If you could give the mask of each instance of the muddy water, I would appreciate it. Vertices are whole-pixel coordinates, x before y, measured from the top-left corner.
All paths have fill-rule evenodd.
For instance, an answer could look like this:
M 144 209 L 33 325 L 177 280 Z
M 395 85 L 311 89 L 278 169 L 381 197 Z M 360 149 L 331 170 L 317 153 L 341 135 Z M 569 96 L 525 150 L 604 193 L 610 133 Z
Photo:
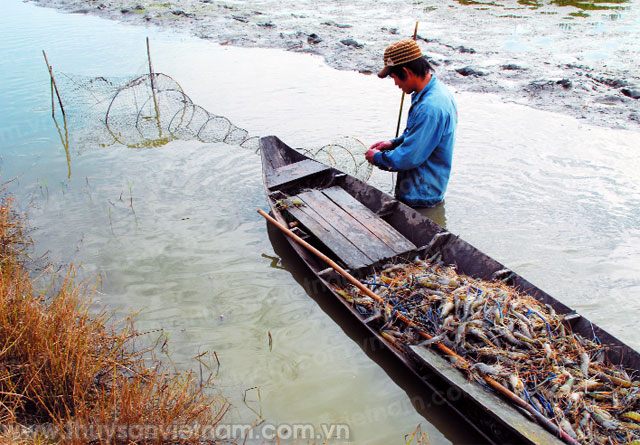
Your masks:
M 391 83 L 357 73 L 334 71 L 319 57 L 269 50 L 231 48 L 181 35 L 122 25 L 80 15 L 66 15 L 20 3 L 9 3 L 0 21 L 2 74 L 0 113 L 3 124 L 0 155 L 3 180 L 17 178 L 8 185 L 29 215 L 38 251 L 57 263 L 75 263 L 83 277 L 100 277 L 101 291 L 95 303 L 121 314 L 137 311 L 140 330 L 161 328 L 170 333 L 171 355 L 182 367 L 202 351 L 215 351 L 220 359 L 219 387 L 235 406 L 229 419 L 252 423 L 259 411 L 269 423 L 349 423 L 354 442 L 377 444 L 400 443 L 420 422 L 434 443 L 478 441 L 457 430 L 457 424 L 385 355 L 357 346 L 363 335 L 347 323 L 323 294 L 307 294 L 303 285 L 308 278 L 277 235 L 270 234 L 255 209 L 265 207 L 258 156 L 233 145 L 177 141 L 149 151 L 96 145 L 70 146 L 70 164 L 50 117 L 49 85 L 40 50 L 45 49 L 54 68 L 76 74 L 122 76 L 145 71 L 144 37 L 150 35 L 156 70 L 172 75 L 195 102 L 257 135 L 276 134 L 292 146 L 317 147 L 346 134 L 370 143 L 393 134 L 400 92 Z M 503 102 L 496 96 L 456 92 L 460 113 L 460 132 L 446 205 L 447 227 L 636 348 L 640 348 L 635 316 L 640 308 L 640 199 L 637 131 L 611 130 L 589 126 L 570 117 Z M 379 172 L 372 181 L 387 190 L 392 178 Z

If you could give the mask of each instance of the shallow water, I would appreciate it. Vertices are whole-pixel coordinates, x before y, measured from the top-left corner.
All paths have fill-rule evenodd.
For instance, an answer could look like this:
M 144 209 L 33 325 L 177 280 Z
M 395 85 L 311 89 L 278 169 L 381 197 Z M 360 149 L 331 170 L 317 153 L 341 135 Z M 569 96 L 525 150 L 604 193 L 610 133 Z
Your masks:
M 305 275 L 277 236 L 269 233 L 256 208 L 266 208 L 258 156 L 234 145 L 176 141 L 160 148 L 140 150 L 87 144 L 70 147 L 70 165 L 51 118 L 48 75 L 40 52 L 44 48 L 55 69 L 83 75 L 125 76 L 146 71 L 145 35 L 150 37 L 155 69 L 173 76 L 196 103 L 256 135 L 276 134 L 293 147 L 319 147 L 342 135 L 353 135 L 368 144 L 393 135 L 400 94 L 390 81 L 329 68 L 318 57 L 278 51 L 224 47 L 177 34 L 127 26 L 86 16 L 62 14 L 12 1 L 0 19 L 1 54 L 0 117 L 3 123 L 0 166 L 3 180 L 16 179 L 7 185 L 29 216 L 38 255 L 46 252 L 53 263 L 76 263 L 83 277 L 100 277 L 101 291 L 95 302 L 121 314 L 137 311 L 140 330 L 163 328 L 170 336 L 172 358 L 188 367 L 189 359 L 204 351 L 215 351 L 221 360 L 219 388 L 235 405 L 231 418 L 252 423 L 259 408 L 270 423 L 349 423 L 355 443 L 397 444 L 421 422 L 434 443 L 474 441 L 435 408 L 420 399 L 414 382 L 386 356 L 359 347 L 360 335 L 322 294 L 305 293 Z M 457 92 L 461 127 L 454 160 L 454 172 L 446 199 L 447 227 L 635 348 L 640 348 L 640 336 L 634 328 L 640 304 L 640 170 L 638 132 L 589 127 L 569 117 L 502 102 L 495 96 Z M 378 171 L 372 181 L 387 190 L 392 178 Z M 261 403 L 254 389 L 243 402 L 245 390 L 259 385 Z

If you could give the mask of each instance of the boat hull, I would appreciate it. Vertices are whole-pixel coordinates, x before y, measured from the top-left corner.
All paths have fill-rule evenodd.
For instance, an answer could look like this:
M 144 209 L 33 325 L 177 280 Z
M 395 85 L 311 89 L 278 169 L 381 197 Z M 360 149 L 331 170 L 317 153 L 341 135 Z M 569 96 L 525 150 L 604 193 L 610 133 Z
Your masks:
M 303 167 L 308 158 L 290 148 L 276 137 L 261 138 L 260 144 L 266 193 L 273 217 L 285 226 L 292 222 L 291 213 L 282 210 L 282 201 L 293 196 L 300 196 L 301 191 L 329 189 L 339 187 L 406 238 L 415 247 L 393 257 L 386 257 L 358 267 L 348 268 L 352 275 L 361 278 L 387 261 L 410 260 L 416 257 L 429 258 L 437 255 L 443 263 L 455 265 L 458 273 L 486 280 L 500 279 L 552 307 L 557 313 L 568 315 L 565 319 L 572 330 L 589 339 L 596 335 L 602 343 L 609 345 L 608 360 L 632 369 L 640 369 L 640 357 L 638 353 L 500 263 L 396 199 L 357 179 L 332 168 L 310 165 Z M 422 348 L 411 347 L 385 339 L 374 325 L 368 324 L 365 317 L 335 291 L 336 287 L 346 284 L 344 278 L 291 238 L 287 238 L 291 246 L 315 277 L 317 284 L 330 292 L 341 307 L 356 322 L 366 329 L 370 338 L 374 338 L 423 384 L 430 400 L 440 400 L 488 443 L 562 443 L 559 439 L 535 422 L 530 415 L 482 386 L 466 380 L 465 376 L 438 353 Z M 322 237 L 297 226 L 296 230 L 312 244 L 317 244 L 341 263 L 339 250 L 332 251 Z M 286 176 L 294 167 L 287 167 L 298 164 L 298 175 Z M 274 174 L 287 166 L 281 175 Z M 362 218 L 370 218 L 368 212 Z

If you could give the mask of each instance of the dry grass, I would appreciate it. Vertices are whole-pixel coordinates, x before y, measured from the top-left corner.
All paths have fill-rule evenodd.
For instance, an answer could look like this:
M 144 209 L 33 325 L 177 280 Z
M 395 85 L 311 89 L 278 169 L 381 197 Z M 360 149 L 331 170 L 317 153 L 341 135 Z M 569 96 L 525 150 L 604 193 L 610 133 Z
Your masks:
M 229 408 L 228 401 L 213 392 L 211 381 L 189 373 L 178 373 L 168 370 L 153 354 L 153 348 L 135 352 L 132 342 L 137 335 L 130 321 L 117 330 L 111 325 L 107 314 L 90 315 L 88 308 L 92 290 L 74 282 L 74 273 L 71 267 L 62 284 L 48 290 L 47 295 L 35 294 L 32 282 L 25 267 L 30 241 L 25 235 L 19 218 L 11 209 L 9 199 L 0 204 L 0 443 L 104 443 L 201 443 L 214 441 L 188 433 L 181 438 L 175 437 L 176 427 L 187 433 L 195 425 L 213 426 L 222 420 Z M 31 426 L 31 432 L 25 434 L 24 426 Z M 62 432 L 76 432 L 65 436 Z

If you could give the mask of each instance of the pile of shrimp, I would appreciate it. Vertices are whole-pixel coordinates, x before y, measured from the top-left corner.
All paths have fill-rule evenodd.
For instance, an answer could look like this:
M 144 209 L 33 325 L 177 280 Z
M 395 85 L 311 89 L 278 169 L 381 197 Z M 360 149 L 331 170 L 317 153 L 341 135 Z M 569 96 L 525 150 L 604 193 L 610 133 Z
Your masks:
M 606 348 L 595 335 L 590 340 L 572 332 L 554 309 L 500 281 L 486 281 L 458 274 L 454 268 L 417 260 L 413 263 L 384 266 L 381 272 L 361 281 L 385 301 L 377 302 L 353 285 L 337 289 L 338 293 L 353 305 L 364 318 L 380 320 L 382 333 L 406 344 L 421 344 L 427 347 L 440 342 L 466 359 L 470 366 L 454 360 L 453 365 L 461 368 L 481 384 L 484 376 L 490 376 L 515 393 L 577 441 L 588 444 L 617 444 L 640 440 L 640 382 L 619 366 L 613 365 L 606 360 Z M 420 330 L 434 337 L 427 341 L 415 331 Z M 411 321 L 411 327 L 398 320 L 400 314 Z

